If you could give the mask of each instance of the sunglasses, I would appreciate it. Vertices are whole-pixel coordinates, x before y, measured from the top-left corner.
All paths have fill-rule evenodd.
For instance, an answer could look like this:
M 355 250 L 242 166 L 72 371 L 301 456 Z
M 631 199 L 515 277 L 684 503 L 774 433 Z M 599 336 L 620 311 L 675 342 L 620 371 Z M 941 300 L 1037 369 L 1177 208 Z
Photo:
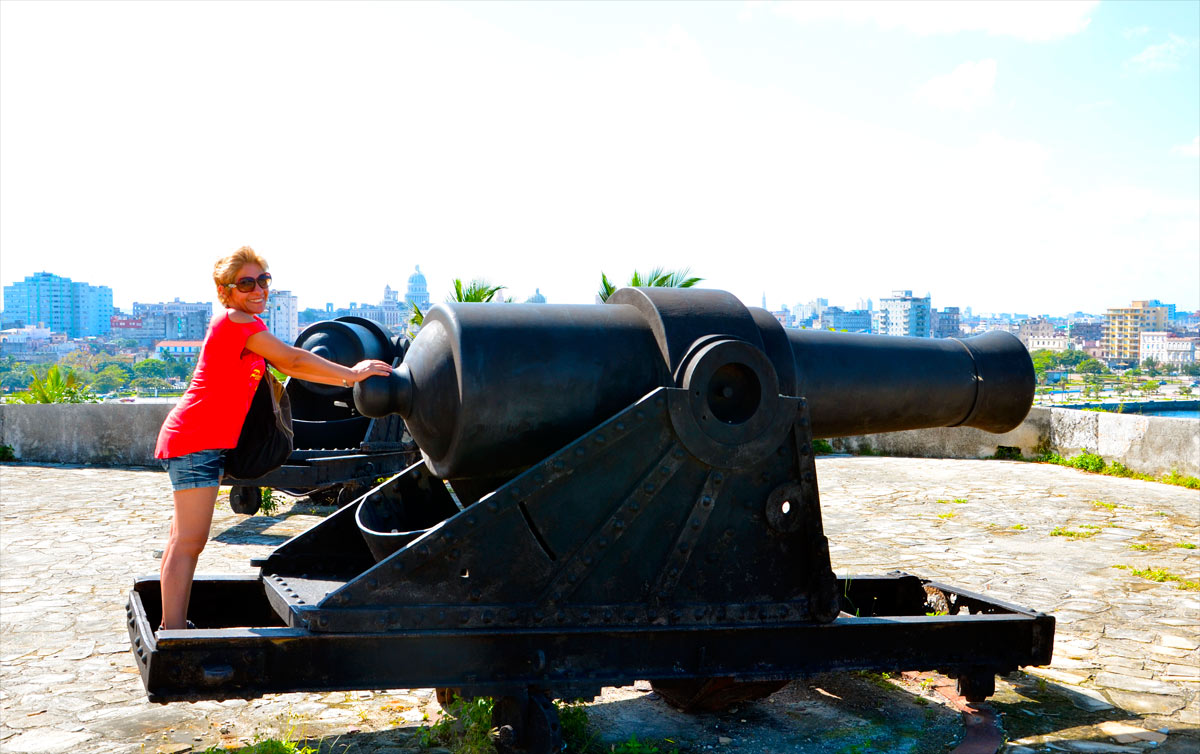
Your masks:
M 248 293 L 254 290 L 256 285 L 267 291 L 273 278 L 269 273 L 262 273 L 256 278 L 248 277 L 242 278 L 232 283 L 225 284 L 225 287 L 231 289 L 236 288 L 239 292 Z

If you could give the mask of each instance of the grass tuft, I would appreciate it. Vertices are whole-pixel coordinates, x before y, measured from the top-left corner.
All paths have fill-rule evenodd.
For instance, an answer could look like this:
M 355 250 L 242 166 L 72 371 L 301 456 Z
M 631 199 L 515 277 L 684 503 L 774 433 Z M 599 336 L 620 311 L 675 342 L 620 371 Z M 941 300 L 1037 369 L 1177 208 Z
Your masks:
M 1064 457 L 1056 453 L 1047 451 L 1029 460 L 1074 468 L 1093 473 L 1097 473 L 1116 477 L 1158 482 L 1193 489 L 1200 489 L 1200 477 L 1179 474 L 1174 468 L 1168 473 L 1157 477 L 1132 470 L 1120 462 L 1114 461 L 1110 464 L 1100 456 L 1086 451 L 1074 457 Z
M 1127 565 L 1119 564 L 1111 567 L 1116 569 L 1125 570 L 1135 576 L 1159 583 L 1175 583 L 1177 589 L 1191 591 L 1200 591 L 1200 582 L 1187 580 L 1180 576 L 1161 568 L 1138 569 Z
M 1053 528 L 1050 532 L 1050 536 L 1059 536 L 1074 539 L 1086 539 L 1094 536 L 1099 532 L 1099 527 L 1087 527 L 1085 531 L 1072 531 L 1061 526 Z

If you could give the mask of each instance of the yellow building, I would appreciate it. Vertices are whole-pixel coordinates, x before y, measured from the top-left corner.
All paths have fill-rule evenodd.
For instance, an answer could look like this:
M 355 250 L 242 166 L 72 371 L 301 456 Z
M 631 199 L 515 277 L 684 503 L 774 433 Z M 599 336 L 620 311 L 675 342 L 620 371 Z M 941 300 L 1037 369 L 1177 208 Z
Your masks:
M 1164 306 L 1151 306 L 1149 301 L 1132 301 L 1129 307 L 1108 309 L 1104 326 L 1104 344 L 1106 357 L 1110 363 L 1128 366 L 1135 366 L 1140 363 L 1140 336 L 1143 331 L 1165 330 L 1168 319 L 1168 308 Z

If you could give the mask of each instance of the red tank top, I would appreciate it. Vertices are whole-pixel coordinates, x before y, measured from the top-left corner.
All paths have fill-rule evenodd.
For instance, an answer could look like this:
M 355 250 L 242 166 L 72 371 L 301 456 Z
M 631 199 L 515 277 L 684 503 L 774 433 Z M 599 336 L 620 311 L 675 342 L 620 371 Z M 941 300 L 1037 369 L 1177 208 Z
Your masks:
M 215 316 L 210 323 L 189 388 L 164 421 L 157 438 L 155 457 L 159 459 L 176 457 L 203 450 L 232 448 L 236 446 L 246 414 L 266 366 L 262 357 L 245 349 L 246 340 L 252 335 L 268 328 L 257 316 L 251 323 L 242 324 L 232 321 L 228 310 Z

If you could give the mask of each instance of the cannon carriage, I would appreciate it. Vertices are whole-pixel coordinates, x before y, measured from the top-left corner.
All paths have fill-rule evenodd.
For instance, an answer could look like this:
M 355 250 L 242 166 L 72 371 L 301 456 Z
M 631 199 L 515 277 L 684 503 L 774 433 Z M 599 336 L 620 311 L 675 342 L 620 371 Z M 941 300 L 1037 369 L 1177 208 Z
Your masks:
M 127 606 L 131 642 L 151 701 L 223 698 L 292 690 L 437 687 L 440 695 L 494 696 L 500 750 L 546 754 L 559 746 L 552 698 L 590 698 L 603 687 L 647 679 L 675 705 L 697 710 L 770 693 L 791 679 L 822 671 L 938 669 L 955 676 L 968 700 L 992 694 L 995 674 L 1051 661 L 1053 617 L 913 575 L 835 576 L 821 520 L 813 445 L 816 438 L 937 426 L 971 426 L 1001 433 L 1021 423 L 1031 404 L 1035 379 L 1027 351 L 1008 333 L 935 340 L 784 330 L 769 313 L 712 290 L 622 289 L 601 306 L 455 304 L 436 306 L 391 376 L 357 384 L 353 401 L 363 416 L 402 416 L 423 458 L 256 563 L 258 575 L 196 578 L 189 615 L 198 629 L 152 632 L 159 612 L 157 578 L 138 579 Z

